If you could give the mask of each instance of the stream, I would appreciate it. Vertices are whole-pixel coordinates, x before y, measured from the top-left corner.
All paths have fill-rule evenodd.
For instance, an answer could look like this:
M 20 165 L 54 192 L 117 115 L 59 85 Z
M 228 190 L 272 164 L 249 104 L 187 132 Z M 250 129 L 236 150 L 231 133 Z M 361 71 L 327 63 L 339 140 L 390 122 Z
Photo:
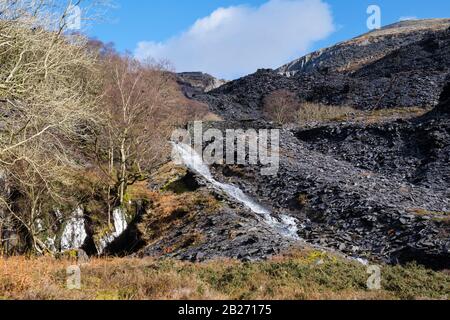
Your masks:
M 297 221 L 295 218 L 286 215 L 282 215 L 278 218 L 272 216 L 271 212 L 245 194 L 241 189 L 233 185 L 219 182 L 212 175 L 208 166 L 203 162 L 202 158 L 193 148 L 188 145 L 180 143 L 173 143 L 173 148 L 180 157 L 183 163 L 190 169 L 201 176 L 216 189 L 224 193 L 233 199 L 242 204 L 263 219 L 264 222 L 272 228 L 276 230 L 282 236 L 293 239 L 299 239 L 297 232 L 298 232 Z

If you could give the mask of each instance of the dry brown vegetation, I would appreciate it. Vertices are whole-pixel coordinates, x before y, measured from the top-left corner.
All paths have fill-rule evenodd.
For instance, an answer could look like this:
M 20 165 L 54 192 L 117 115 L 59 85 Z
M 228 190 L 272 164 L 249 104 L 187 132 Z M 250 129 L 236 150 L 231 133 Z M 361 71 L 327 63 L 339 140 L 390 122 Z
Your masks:
M 93 5 L 107 0 L 71 1 L 50 0 L 32 1 L 26 0 L 8 1 L 0 0 L 0 144 L 0 239 L 4 230 L 14 230 L 23 240 L 22 249 L 42 253 L 50 250 L 42 240 L 57 223 L 52 217 L 57 209 L 68 217 L 75 206 L 84 205 L 102 216 L 111 214 L 112 208 L 124 204 L 130 187 L 147 179 L 152 169 L 169 157 L 170 146 L 167 142 L 173 129 L 187 121 L 213 117 L 205 105 L 188 100 L 181 92 L 169 68 L 163 63 L 138 61 L 129 56 L 118 54 L 112 46 L 88 39 L 67 29 L 69 6 L 87 3 Z
M 121 55 L 112 48 L 97 41 L 90 41 L 92 50 L 100 55 L 102 86 L 101 103 L 104 117 L 101 129 L 96 133 L 95 160 L 98 167 L 103 174 L 108 188 L 107 194 L 109 210 L 115 206 L 124 205 L 127 189 L 137 183 L 147 180 L 151 172 L 169 158 L 171 148 L 168 142 L 174 129 L 185 124 L 189 121 L 211 117 L 206 106 L 187 99 L 182 93 L 168 64 L 154 61 L 141 62 L 127 55 Z
M 180 112 L 177 102 L 178 94 L 176 84 L 164 67 L 156 64 L 144 64 L 128 56 L 123 57 L 113 52 L 102 58 L 104 84 L 102 99 L 103 109 L 105 113 L 104 124 L 97 138 L 98 143 L 96 149 L 97 163 L 111 183 L 111 188 L 115 191 L 114 198 L 117 202 L 111 205 L 123 205 L 127 187 L 138 181 L 147 179 L 147 174 L 150 170 L 167 156 L 168 140 L 171 132 L 181 119 L 175 116 Z
M 341 121 L 348 120 L 356 116 L 360 112 L 351 107 L 341 106 L 332 106 L 316 103 L 302 103 L 295 94 L 286 90 L 278 90 L 273 92 L 264 99 L 264 114 L 267 119 L 274 121 L 280 124 L 291 124 L 295 123 L 302 124 L 314 122 L 322 122 Z
M 450 292 L 450 276 L 442 273 L 437 273 L 415 266 L 382 268 L 382 291 L 371 291 L 367 289 L 366 284 L 368 277 L 364 266 L 316 251 L 304 251 L 258 263 L 241 263 L 236 261 L 226 260 L 194 264 L 169 260 L 139 259 L 95 259 L 81 266 L 81 290 L 69 290 L 66 286 L 67 277 L 66 268 L 75 262 L 68 260 L 55 260 L 51 258 L 28 259 L 23 257 L 0 259 L 0 299 L 84 299 L 88 300 L 187 299 L 361 299 L 447 299 Z
M 265 117 L 280 124 L 293 123 L 296 119 L 296 114 L 300 106 L 299 100 L 295 94 L 287 90 L 278 90 L 268 95 L 264 100 L 263 110 Z
M 404 108 L 391 108 L 363 111 L 347 106 L 338 106 L 309 102 L 301 102 L 295 94 L 286 90 L 279 90 L 273 92 L 265 98 L 263 107 L 265 117 L 270 120 L 280 124 L 298 124 L 302 125 L 307 124 L 350 121 L 353 122 L 360 122 L 368 124 L 373 123 L 378 123 L 395 119 L 406 119 L 416 117 L 423 115 L 431 110 L 431 108 L 414 107 Z
M 306 124 L 316 122 L 327 122 L 348 120 L 356 116 L 360 112 L 350 107 L 342 106 L 332 106 L 316 103 L 302 103 L 295 94 L 286 90 L 278 90 L 273 92 L 264 99 L 264 113 L 267 118 L 280 124 L 290 124 L 294 123 L 301 124 Z
M 304 103 L 299 106 L 296 114 L 296 118 L 299 123 L 319 122 L 342 121 L 350 120 L 360 112 L 351 107 L 343 106 L 331 106 L 322 104 L 312 103 Z
M 99 84 L 95 56 L 86 50 L 86 39 L 81 36 L 65 34 L 66 16 L 69 4 L 57 3 L 62 11 L 60 17 L 54 16 L 50 8 L 50 1 L 19 1 L 2 1 L 0 25 L 0 125 L 0 174 L 8 182 L 6 188 L 15 191 L 9 195 L 0 190 L 0 206 L 7 215 L 2 220 L 20 230 L 26 240 L 28 247 L 40 253 L 47 251 L 47 247 L 38 237 L 40 231 L 37 222 L 48 218 L 44 214 L 52 205 L 71 202 L 71 193 L 67 192 L 74 181 L 72 173 L 78 168 L 77 157 L 74 152 L 77 142 L 89 140 L 89 128 L 95 126 L 99 120 L 97 109 L 97 91 Z
M 148 213 L 139 225 L 139 230 L 148 244 L 158 240 L 172 230 L 178 226 L 186 223 L 186 221 L 193 220 L 199 212 L 206 215 L 216 211 L 221 208 L 221 203 L 206 191 L 197 191 L 199 192 L 175 194 L 171 192 L 159 193 L 155 193 L 151 198 L 151 207 Z
M 408 119 L 421 116 L 432 110 L 432 108 L 414 107 L 403 108 L 392 108 L 382 109 L 364 112 L 360 112 L 355 119 L 355 121 L 363 122 L 367 124 L 393 120 L 398 119 Z

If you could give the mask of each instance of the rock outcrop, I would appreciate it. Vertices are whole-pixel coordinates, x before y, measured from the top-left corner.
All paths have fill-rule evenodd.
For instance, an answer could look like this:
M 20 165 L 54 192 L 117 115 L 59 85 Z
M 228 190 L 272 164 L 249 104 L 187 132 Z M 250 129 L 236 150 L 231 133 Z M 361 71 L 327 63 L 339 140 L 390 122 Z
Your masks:
M 226 80 L 218 79 L 208 74 L 200 72 L 184 72 L 182 73 L 177 73 L 176 76 L 178 83 L 181 87 L 183 91 L 188 97 L 192 97 L 196 93 L 204 93 L 218 88 L 228 82 Z
M 420 41 L 427 38 L 430 33 L 442 31 L 450 27 L 450 19 L 432 19 L 430 20 L 415 20 L 398 22 L 383 28 L 379 30 L 375 30 L 350 40 L 338 44 L 329 48 L 319 50 L 289 63 L 277 69 L 277 72 L 287 76 L 292 76 L 298 73 L 310 73 L 319 70 L 331 72 L 345 72 L 350 73 L 374 62 L 401 48 Z

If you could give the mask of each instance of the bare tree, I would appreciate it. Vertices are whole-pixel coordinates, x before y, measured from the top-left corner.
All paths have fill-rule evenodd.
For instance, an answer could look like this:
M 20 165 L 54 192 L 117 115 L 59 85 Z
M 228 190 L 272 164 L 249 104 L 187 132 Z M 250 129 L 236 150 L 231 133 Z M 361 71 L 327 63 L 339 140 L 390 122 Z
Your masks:
M 96 150 L 97 162 L 108 182 L 109 216 L 113 206 L 124 205 L 127 188 L 137 182 L 147 180 L 154 168 L 169 158 L 171 146 L 168 142 L 174 129 L 190 120 L 195 120 L 210 116 L 207 106 L 187 99 L 181 91 L 174 75 L 168 63 L 151 61 L 141 62 L 127 55 L 123 56 L 118 54 L 110 45 L 103 45 L 97 41 L 91 41 L 91 47 L 102 55 L 103 62 L 103 82 L 102 108 L 107 114 L 103 129 L 98 136 Z
M 54 20 L 55 11 L 49 11 L 50 2 L 44 1 L 2 1 L 0 20 L 0 103 L 0 171 L 4 173 L 15 192 L 13 195 L 0 197 L 0 201 L 10 214 L 29 240 L 31 248 L 39 252 L 47 251 L 46 245 L 37 237 L 42 230 L 36 227 L 36 222 L 44 217 L 44 205 L 65 202 L 67 186 L 71 184 L 70 173 L 76 166 L 76 150 L 81 142 L 90 139 L 92 128 L 99 122 L 99 113 L 96 109 L 99 87 L 96 58 L 86 50 L 86 39 L 78 35 L 65 33 L 65 16 L 72 1 L 68 2 L 59 17 Z M 45 28 L 47 21 L 51 21 L 60 28 Z M 16 207 L 19 202 L 26 203 L 20 210 Z
M 201 106 L 186 102 L 177 85 L 173 75 L 164 65 L 139 62 L 128 56 L 123 57 L 116 54 L 111 48 L 101 51 L 81 35 L 69 32 L 67 25 L 69 8 L 79 1 L 27 0 L 0 0 L 0 103 L 0 173 L 7 179 L 12 192 L 0 194 L 0 205 L 27 239 L 31 250 L 42 253 L 49 250 L 40 237 L 43 232 L 39 222 L 48 218 L 48 211 L 76 200 L 75 194 L 78 171 L 86 170 L 88 148 L 95 145 L 95 157 L 108 187 L 108 205 L 124 204 L 127 187 L 137 181 L 146 179 L 154 166 L 164 160 L 169 153 L 167 141 L 174 127 L 185 122 L 188 118 L 201 117 L 208 112 Z
M 264 99 L 264 113 L 267 118 L 278 123 L 283 124 L 295 122 L 297 110 L 299 109 L 299 101 L 295 94 L 289 91 L 285 90 L 279 90 L 273 92 Z
M 108 155 L 108 165 L 107 172 L 113 182 L 119 204 L 123 204 L 127 186 L 148 178 L 148 173 L 153 166 L 163 160 L 164 151 L 167 147 L 168 136 L 181 115 L 174 112 L 178 106 L 178 91 L 172 75 L 163 66 L 159 65 L 142 63 L 128 56 L 120 56 L 113 54 L 108 57 L 105 64 L 104 79 L 106 79 L 103 101 L 104 108 L 108 115 L 108 120 L 100 140 L 107 141 Z

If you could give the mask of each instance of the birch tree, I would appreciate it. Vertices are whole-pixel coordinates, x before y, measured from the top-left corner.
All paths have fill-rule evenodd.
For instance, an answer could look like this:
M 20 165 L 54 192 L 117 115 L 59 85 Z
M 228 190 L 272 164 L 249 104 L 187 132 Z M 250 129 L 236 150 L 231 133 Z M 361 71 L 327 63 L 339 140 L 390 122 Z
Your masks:
M 103 133 L 102 139 L 107 142 L 108 153 L 109 175 L 114 182 L 114 187 L 118 204 L 123 204 L 127 187 L 138 181 L 147 180 L 150 170 L 164 159 L 165 150 L 169 147 L 167 141 L 174 126 L 182 119 L 183 115 L 179 106 L 179 91 L 172 75 L 162 65 L 156 64 L 142 63 L 128 56 L 121 57 L 116 55 L 111 55 L 107 60 L 104 79 L 107 79 L 103 100 L 104 107 L 108 114 L 108 122 Z

